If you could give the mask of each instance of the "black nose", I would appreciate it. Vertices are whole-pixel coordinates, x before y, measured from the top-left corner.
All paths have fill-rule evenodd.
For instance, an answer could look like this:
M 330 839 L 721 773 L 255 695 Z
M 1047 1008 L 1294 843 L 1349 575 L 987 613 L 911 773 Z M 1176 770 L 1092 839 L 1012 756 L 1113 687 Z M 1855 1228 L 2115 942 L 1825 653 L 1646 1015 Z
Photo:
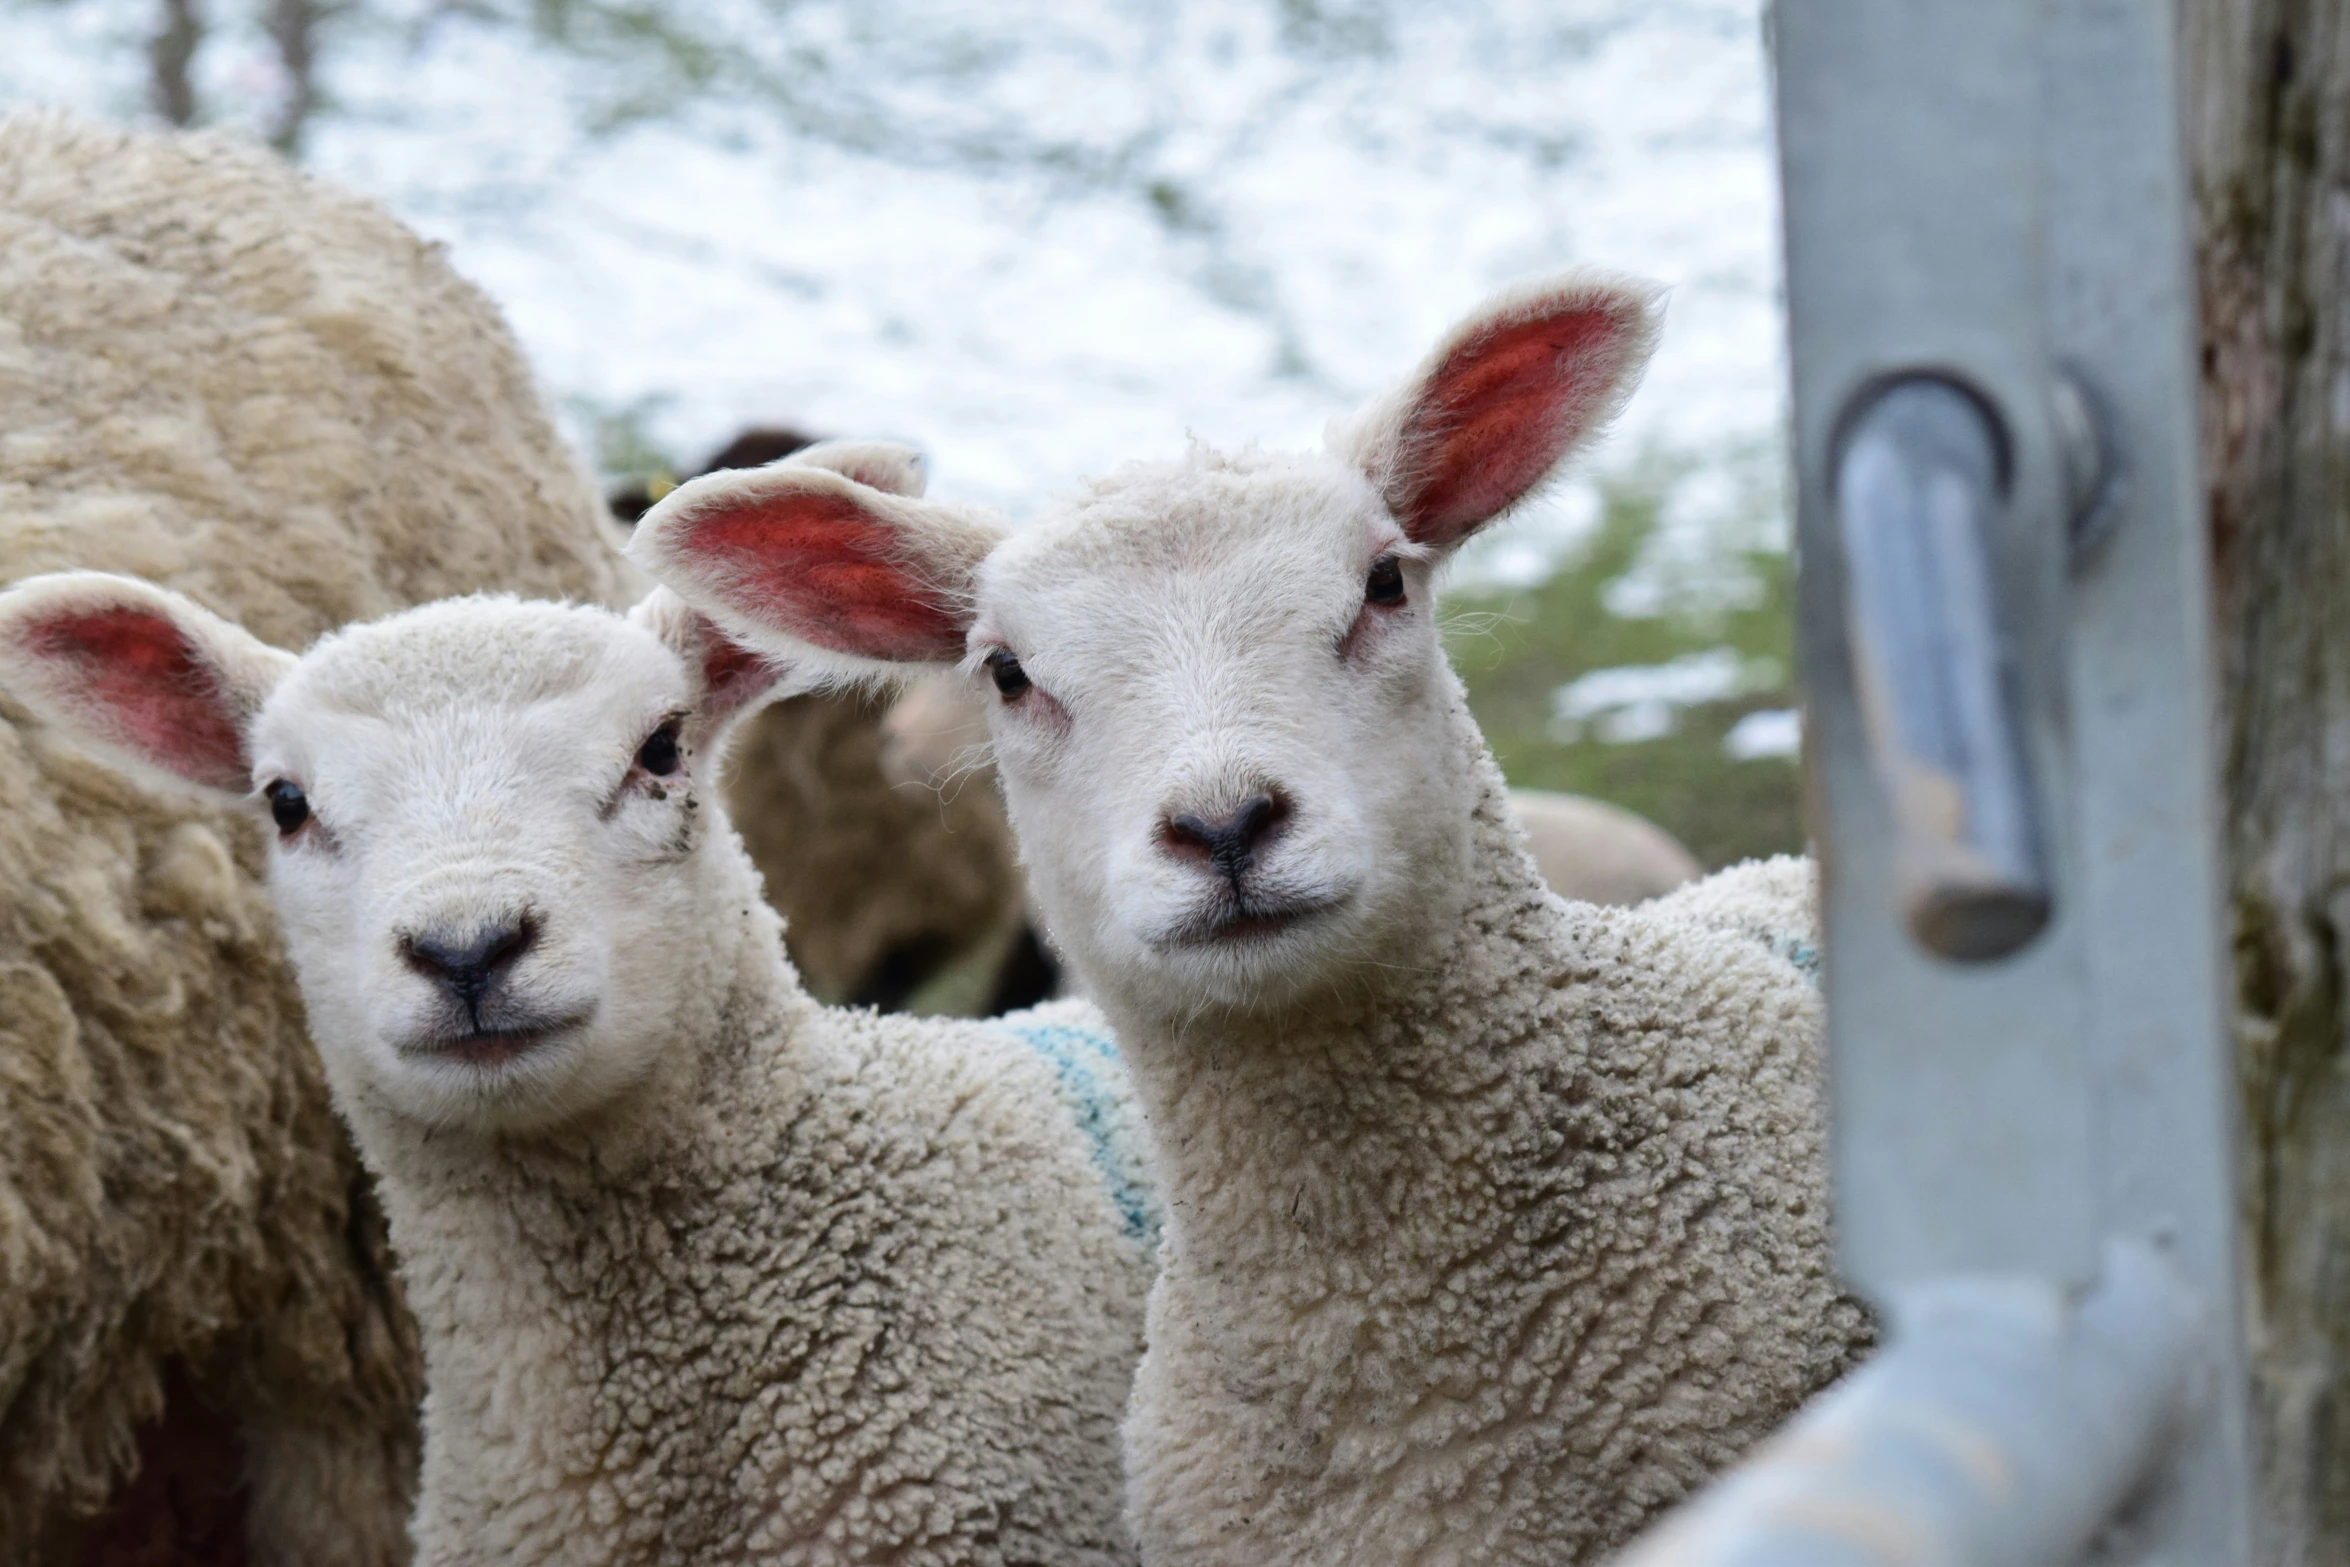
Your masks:
M 405 934 L 400 941 L 401 955 L 412 968 L 443 985 L 472 1011 L 499 973 L 508 968 L 533 946 L 538 934 L 538 921 L 527 913 L 508 922 L 477 929 L 459 938 L 445 931 Z
M 1273 790 L 1252 795 L 1219 821 L 1188 813 L 1171 815 L 1162 820 L 1161 839 L 1177 855 L 1202 860 L 1221 874 L 1235 881 L 1252 867 L 1255 854 L 1290 816 L 1288 797 Z

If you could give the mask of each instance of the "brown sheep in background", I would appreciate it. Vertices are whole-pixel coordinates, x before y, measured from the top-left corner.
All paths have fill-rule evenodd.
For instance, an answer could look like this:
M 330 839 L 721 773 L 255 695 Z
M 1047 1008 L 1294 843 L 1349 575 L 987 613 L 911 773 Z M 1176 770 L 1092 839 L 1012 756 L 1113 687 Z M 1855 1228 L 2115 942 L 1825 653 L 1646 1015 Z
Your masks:
M 388 1564 L 405 1559 L 421 1368 L 370 1187 L 333 1116 L 261 885 L 261 846 L 250 822 L 181 797 L 130 787 L 0 707 L 0 1334 L 0 1563 L 177 1561 Z M 0 581 L 75 565 L 131 572 L 170 585 L 289 647 L 343 622 L 482 587 L 604 601 L 628 595 L 631 580 L 607 548 L 595 492 L 560 444 L 499 314 L 441 255 L 374 206 L 303 177 L 266 152 L 212 136 L 145 136 L 36 113 L 0 121 Z

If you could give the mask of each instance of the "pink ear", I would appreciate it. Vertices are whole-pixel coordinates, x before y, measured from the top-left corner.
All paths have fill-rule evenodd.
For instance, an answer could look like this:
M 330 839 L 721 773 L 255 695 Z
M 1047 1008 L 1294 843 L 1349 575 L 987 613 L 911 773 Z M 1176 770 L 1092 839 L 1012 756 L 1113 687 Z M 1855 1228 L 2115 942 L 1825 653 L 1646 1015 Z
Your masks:
M 704 617 L 701 622 L 706 632 L 702 647 L 703 712 L 719 721 L 736 714 L 770 692 L 780 681 L 780 672 L 757 652 L 732 640 Z
M 947 508 L 873 490 L 826 470 L 789 466 L 714 474 L 680 487 L 644 517 L 628 550 L 652 574 L 725 623 L 742 623 L 827 651 L 880 662 L 950 662 L 960 658 L 971 617 L 973 574 L 997 536 Z
M 1504 296 L 1458 327 L 1409 384 L 1365 413 L 1335 440 L 1372 478 L 1410 539 L 1445 549 L 1540 486 L 1569 452 L 1608 420 L 1628 394 L 1654 343 L 1655 290 L 1629 282 L 1584 276 Z
M 772 694 L 788 673 L 775 661 L 729 635 L 713 621 L 664 587 L 655 589 L 631 611 L 630 618 L 649 629 L 700 674 L 701 691 L 695 713 L 697 725 L 712 733 Z
M 32 579 L 0 596 L 0 677 L 43 716 L 90 741 L 198 785 L 242 795 L 251 788 L 251 762 L 244 731 L 290 657 L 268 648 L 185 600 L 134 580 L 78 571 Z

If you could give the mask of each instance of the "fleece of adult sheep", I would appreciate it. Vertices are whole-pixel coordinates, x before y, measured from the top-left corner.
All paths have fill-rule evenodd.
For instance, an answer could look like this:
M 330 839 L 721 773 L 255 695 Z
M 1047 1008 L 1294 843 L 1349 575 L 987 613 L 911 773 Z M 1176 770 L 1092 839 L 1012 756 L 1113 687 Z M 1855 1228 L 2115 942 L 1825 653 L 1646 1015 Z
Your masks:
M 214 1541 L 260 1562 L 389 1564 L 405 1558 L 421 1369 L 368 1184 L 334 1117 L 260 879 L 264 844 L 243 816 L 188 795 L 135 788 L 60 744 L 0 698 L 0 1563 L 112 1560 L 113 1551 L 174 1550 L 168 1510 L 90 1521 L 138 1463 L 142 1430 L 196 1433 L 178 1446 L 252 1488 L 244 1538 Z M 151 136 L 27 113 L 0 120 L 0 581 L 76 565 L 140 572 L 293 647 L 344 621 L 483 586 L 604 599 L 629 572 L 603 541 L 596 494 L 559 443 L 498 313 L 429 246 L 372 205 L 302 177 L 266 151 L 212 136 Z M 167 1386 L 185 1394 L 160 1428 Z
M 779 673 L 662 592 L 625 618 L 603 609 L 484 597 L 446 601 L 338 632 L 296 658 L 160 589 L 107 573 L 36 577 L 0 595 L 0 683 L 97 754 L 169 775 L 271 820 L 270 888 L 336 1102 L 377 1174 L 427 1360 L 423 1473 L 413 1531 L 424 1564 L 864 1563 L 1097 1567 L 1133 1558 L 1120 1507 L 1118 1428 L 1140 1342 L 1152 1226 L 1120 1070 L 1091 1009 L 1075 1002 L 990 1024 L 824 1009 L 796 981 L 754 868 L 712 789 L 727 729 L 774 689 Z
M 1628 395 L 1657 329 L 1651 290 L 1588 274 L 1504 294 L 1457 328 L 1406 383 L 1333 431 L 1320 454 L 1210 450 L 1118 471 L 1009 539 L 963 515 L 802 475 L 722 475 L 683 486 L 639 523 L 631 554 L 740 638 L 854 678 L 915 663 L 956 663 L 993 689 L 989 732 L 1036 899 L 1083 985 L 1115 1023 L 1150 1130 L 1170 1219 L 1126 1436 L 1133 1517 L 1150 1564 L 1589 1562 L 1732 1458 L 1853 1361 L 1872 1331 L 1831 1268 L 1810 870 L 1796 861 L 1744 867 L 1635 911 L 1565 904 L 1544 889 L 1433 625 L 1431 575 L 1461 539 L 1529 494 Z

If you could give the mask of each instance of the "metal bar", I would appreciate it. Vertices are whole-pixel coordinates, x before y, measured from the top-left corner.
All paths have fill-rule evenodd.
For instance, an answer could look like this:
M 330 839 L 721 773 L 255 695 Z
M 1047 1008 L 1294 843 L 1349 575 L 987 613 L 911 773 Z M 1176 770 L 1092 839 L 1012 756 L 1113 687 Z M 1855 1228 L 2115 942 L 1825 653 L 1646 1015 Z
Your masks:
M 1991 549 L 2004 499 L 2005 435 L 1978 397 L 1939 375 L 1912 375 L 1871 390 L 1841 434 L 1834 462 L 1837 513 L 1847 564 L 1847 609 L 1858 698 L 1875 770 L 1891 806 L 1896 890 L 1910 934 L 1929 951 L 1959 961 L 2008 957 L 2037 935 L 2049 920 L 2051 896 L 2034 800 L 2028 784 L 1991 567 Z
M 2096 1287 L 2074 1300 L 2041 1280 L 1961 1279 L 1907 1292 L 1897 1306 L 1895 1339 L 1877 1358 L 1811 1407 L 1742 1465 L 1618 1559 L 1616 1567 L 2051 1567 L 2075 1561 L 2108 1521 L 2116 1502 L 2142 1485 L 2195 1411 L 2200 1350 L 2213 1325 L 2177 1272 L 2148 1246 L 2114 1245 Z
M 1944 1557 L 1833 1555 L 1811 1540 L 1801 1560 L 2058 1561 L 2126 1497 L 2153 1435 L 2182 1420 L 2161 1479 L 2132 1511 L 2129 1553 L 2137 1561 L 2240 1567 L 2253 1558 L 2224 962 L 2186 178 L 2179 123 L 2174 0 L 1775 0 L 1771 24 L 1784 188 L 1809 785 L 1822 861 L 1840 1264 L 1900 1329 L 1885 1357 L 1803 1419 L 1813 1466 L 1801 1487 L 1772 1446 L 1719 1493 L 1820 1496 L 1823 1430 L 1851 1444 L 1827 1468 L 1873 1494 Z M 1929 1306 L 1956 1279 L 2006 1278 L 2057 1301 L 2088 1285 L 2114 1237 L 2159 1250 L 2204 1306 L 2164 1364 L 2137 1357 L 2135 1331 L 2090 1309 L 2121 1277 L 2110 1270 L 2075 1322 L 2075 1351 L 1998 1370 Z M 1918 1426 L 1968 1408 L 1967 1376 L 2004 1389 L 2017 1366 L 2065 1387 L 2066 1408 L 2038 1411 L 2065 1440 L 2005 1446 L 2008 1491 L 1937 1478 Z M 1934 904 L 1963 906 L 1970 889 L 2022 892 L 2016 919 L 1938 928 Z M 1757 1505 L 1700 1501 L 1698 1512 L 1766 1532 L 1787 1522 Z M 1984 1534 L 2018 1496 L 2048 1497 L 2027 1534 Z M 2147 1380 L 2086 1372 L 2107 1332 Z M 2212 1391 L 2187 1417 L 2168 1373 L 2190 1364 Z M 1887 387 L 1942 392 L 1896 420 Z
M 1951 1273 L 2025 1274 L 2082 1284 L 2098 1269 L 2102 1231 L 2089 1013 L 2076 885 L 2078 854 L 2065 688 L 2067 474 L 2050 415 L 2041 211 L 2040 0 L 1780 0 L 1773 14 L 1787 249 L 1800 573 L 1798 643 L 1807 701 L 1807 760 L 1823 879 L 1840 1259 L 1846 1275 L 1874 1300 Z M 2013 671 L 2006 696 L 2050 914 L 2035 939 L 1996 963 L 1957 963 L 1912 939 L 1900 815 L 1885 786 L 1861 691 L 1871 651 L 1851 611 L 1858 592 L 1839 507 L 1839 458 L 1880 387 L 1919 374 L 1966 387 L 2001 432 L 2003 495 L 1980 523 L 1996 636 Z

